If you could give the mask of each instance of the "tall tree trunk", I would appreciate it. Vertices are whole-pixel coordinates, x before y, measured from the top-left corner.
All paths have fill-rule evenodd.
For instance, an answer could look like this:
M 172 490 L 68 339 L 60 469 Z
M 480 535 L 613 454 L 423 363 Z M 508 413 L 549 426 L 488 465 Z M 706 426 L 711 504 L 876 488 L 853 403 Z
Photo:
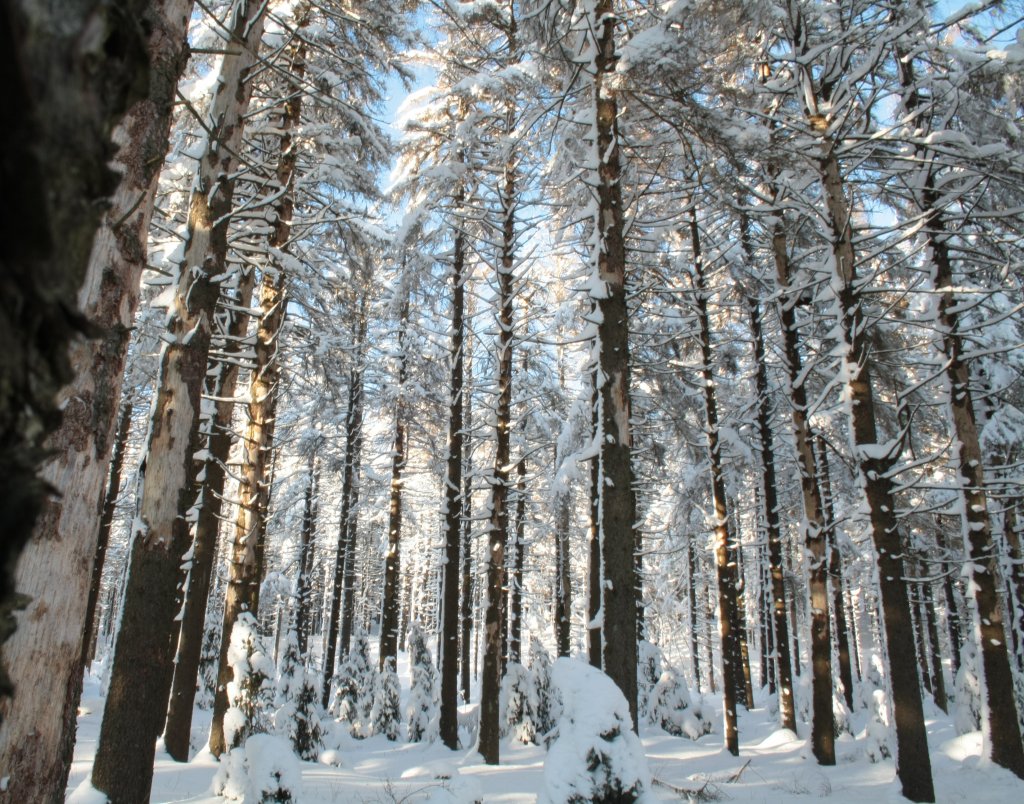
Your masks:
M 224 352 L 212 373 L 207 369 L 207 396 L 216 401 L 212 417 L 199 425 L 206 429 L 205 460 L 199 464 L 196 486 L 199 490 L 195 505 L 198 509 L 186 583 L 185 598 L 176 642 L 177 650 L 164 729 L 165 749 L 178 762 L 188 761 L 198 672 L 205 632 L 206 613 L 220 527 L 227 473 L 226 466 L 234 439 L 233 429 L 234 399 L 239 371 L 238 357 L 245 348 L 244 341 L 248 325 L 255 276 L 250 269 L 239 280 L 238 295 L 227 306 L 231 309 L 226 331 L 221 333 Z M 215 362 L 212 354 L 209 363 Z
M 598 669 L 602 668 L 602 627 L 599 617 L 601 613 L 601 550 L 600 527 L 600 466 L 599 455 L 590 459 L 590 481 L 588 491 L 589 503 L 588 562 L 588 594 L 587 609 L 588 653 L 589 663 Z M 595 371 L 592 381 L 592 430 L 596 434 L 599 424 L 598 412 L 600 399 Z
M 697 589 L 698 573 L 698 564 L 695 544 L 692 533 L 687 543 L 688 568 L 689 572 L 688 585 L 690 617 L 691 659 L 693 668 L 694 680 L 699 694 L 702 690 L 699 649 Z
M 85 628 L 82 647 L 82 669 L 87 671 L 95 653 L 97 638 L 97 611 L 109 539 L 115 516 L 128 440 L 134 403 L 133 393 L 123 400 L 114 439 L 114 446 L 99 525 L 99 533 L 93 561 L 91 582 L 86 607 Z
M 495 412 L 495 460 L 492 482 L 487 564 L 487 602 L 484 627 L 485 645 L 481 691 L 481 712 L 479 750 L 488 764 L 498 764 L 500 727 L 499 695 L 504 653 L 502 647 L 504 634 L 502 597 L 505 584 L 505 545 L 509 530 L 508 491 L 509 483 L 513 348 L 513 289 L 516 238 L 515 223 L 516 188 L 516 167 L 513 154 L 509 152 L 504 169 L 504 185 L 501 189 L 502 221 L 502 246 L 500 263 L 497 267 L 499 340 L 497 346 L 498 375 L 497 380 L 498 393 Z M 506 128 L 511 131 L 514 115 L 510 108 L 506 113 Z
M 297 595 L 294 624 L 299 655 L 305 658 L 308 649 L 309 633 L 309 615 L 311 604 L 312 591 L 310 582 L 313 563 L 314 541 L 318 509 L 320 469 L 317 465 L 317 449 L 315 445 L 310 451 L 308 466 L 308 477 L 305 497 L 300 541 L 298 578 L 296 583 Z
M 878 441 L 871 376 L 872 363 L 862 301 L 863 281 L 858 279 L 850 215 L 834 144 L 825 140 L 819 167 L 827 204 L 832 237 L 833 261 L 833 285 L 842 340 L 845 382 L 843 392 L 850 420 L 852 446 L 870 517 L 872 537 L 877 554 L 885 636 L 889 654 L 897 744 L 897 770 L 904 796 L 914 801 L 935 801 L 919 681 L 912 656 L 904 649 L 913 642 L 905 569 L 891 471 L 898 458 L 899 443 L 884 451 Z
M 526 459 L 523 455 L 517 465 L 516 508 L 513 532 L 514 536 L 512 571 L 509 586 L 510 594 L 509 653 L 509 661 L 522 663 L 522 621 L 523 569 L 525 557 L 526 478 Z
M 811 614 L 812 716 L 812 749 L 820 765 L 835 765 L 831 641 L 827 584 L 827 558 L 824 513 L 819 487 L 808 418 L 808 403 L 799 345 L 799 333 L 795 310 L 797 299 L 791 285 L 791 274 L 785 232 L 780 221 L 773 228 L 772 248 L 777 280 L 782 298 L 779 309 L 783 340 L 783 355 L 786 366 L 795 447 L 800 475 L 804 516 L 801 522 L 803 541 L 807 556 Z M 797 621 L 794 615 L 794 640 L 796 636 Z
M 351 483 L 348 489 L 348 515 L 346 519 L 345 556 L 341 613 L 341 642 L 339 648 L 340 656 L 348 656 L 354 627 L 355 603 L 356 559 L 358 536 L 359 495 L 363 436 L 362 429 L 364 416 L 363 355 L 366 326 L 366 298 L 364 294 L 361 304 L 360 316 L 359 347 L 357 351 L 357 364 L 351 375 L 352 387 L 356 390 L 352 398 L 353 414 L 350 421 L 351 431 L 346 437 L 351 449 L 346 451 L 351 457 Z
M 395 410 L 395 426 L 392 451 L 392 466 L 388 530 L 388 544 L 385 561 L 379 656 L 382 670 L 388 658 L 397 658 L 399 636 L 401 563 L 401 546 L 403 515 L 403 485 L 402 474 L 405 468 L 407 455 L 406 436 L 405 386 L 407 377 L 406 337 L 408 324 L 409 305 L 408 290 L 404 289 L 405 296 L 401 306 L 398 337 L 398 362 L 397 395 Z
M 86 598 L 119 395 L 125 331 L 133 316 L 120 308 L 137 301 L 138 268 L 145 260 L 134 252 L 137 217 L 125 216 L 133 191 L 148 184 L 159 165 L 128 164 L 146 138 L 141 130 L 117 155 L 111 138 L 118 122 L 146 126 L 163 112 L 165 125 L 151 138 L 161 160 L 168 144 L 162 90 L 173 90 L 184 53 L 180 38 L 168 49 L 159 47 L 161 11 L 143 0 L 55 3 L 10 0 L 0 12 L 0 64 L 9 114 L 0 136 L 4 158 L 0 171 L 4 207 L 0 229 L 0 337 L 5 345 L 0 357 L 0 486 L 5 490 L 0 526 L 0 723 L 7 722 L 0 772 L 15 784 L 14 796 L 39 801 L 62 795 L 73 738 Z M 46 522 L 36 523 L 52 486 L 65 493 L 72 477 L 81 494 L 51 503 Z M 165 50 L 173 51 L 175 72 L 165 86 Z M 4 645 L 18 627 L 22 635 L 5 650 L 18 666 L 7 668 Z M 22 702 L 11 707 L 12 685 L 21 687 Z M 41 479 L 36 472 L 53 453 L 60 450 Z M 92 328 L 98 341 L 71 342 Z M 74 534 L 59 528 L 62 508 Z M 45 661 L 46 679 L 39 677 L 40 657 Z M 109 259 L 97 260 L 96 253 L 109 249 Z M 15 612 L 28 606 L 29 612 L 16 620 Z M 150 204 L 137 212 L 148 216 Z
M 826 547 L 828 554 L 828 572 L 832 589 L 832 609 L 836 626 L 835 632 L 840 676 L 847 708 L 852 711 L 854 707 L 853 696 L 853 678 L 850 657 L 850 646 L 844 600 L 844 572 L 841 552 L 838 544 L 837 523 L 835 515 L 830 472 L 825 441 L 819 432 L 814 441 L 816 462 L 819 473 L 819 488 L 823 503 Z
M 199 165 L 190 204 L 189 226 L 183 259 L 179 268 L 178 291 L 168 324 L 146 452 L 144 477 L 133 541 L 122 620 L 91 783 L 113 802 L 138 802 L 148 798 L 152 780 L 155 743 L 166 712 L 168 670 L 175 648 L 170 639 L 180 602 L 180 562 L 189 542 L 189 525 L 179 514 L 191 501 L 195 452 L 200 448 L 199 413 L 211 336 L 211 321 L 220 293 L 217 278 L 226 271 L 227 231 L 232 210 L 234 181 L 251 87 L 248 74 L 255 63 L 263 28 L 265 5 L 255 2 L 238 2 L 230 22 L 232 50 L 224 59 L 210 111 L 210 139 Z
M 157 3 L 123 0 L 112 3 L 82 2 L 71 4 L 8 3 L 0 14 L 0 36 L 8 107 L 19 110 L 3 129 L 5 163 L 0 173 L 6 203 L 0 249 L 0 291 L 4 301 L 0 331 L 6 345 L 0 360 L 0 479 L 5 492 L 0 558 L 0 775 L 8 777 L 11 801 L 62 802 L 71 763 L 82 678 L 92 568 L 97 546 L 127 344 L 137 304 L 157 174 L 166 151 L 175 86 L 186 61 L 185 31 L 191 3 L 186 0 Z M 118 122 L 125 138 L 116 153 L 110 136 Z M 85 328 L 96 338 L 69 340 Z M 12 683 L 18 689 L 17 700 L 5 700 Z M 58 492 L 46 500 L 47 486 Z M 35 474 L 46 456 L 40 478 Z M 27 608 L 15 619 L 15 608 Z
M 937 623 L 937 614 L 934 597 L 932 580 L 923 579 L 921 589 L 924 616 L 926 620 L 927 632 L 931 658 L 932 691 L 934 702 L 943 712 L 948 714 L 948 702 L 942 665 L 942 655 Z
M 464 423 L 463 418 L 465 322 L 465 258 L 467 249 L 464 234 L 459 221 L 455 239 L 452 269 L 452 312 L 450 354 L 449 423 L 446 485 L 445 490 L 445 532 L 439 651 L 441 686 L 440 735 L 445 745 L 454 751 L 458 747 L 457 699 L 458 695 L 459 577 L 460 546 L 463 528 L 462 485 Z M 481 744 L 483 739 L 487 712 L 486 701 L 481 702 Z M 455 205 L 460 211 L 464 203 L 464 191 L 460 188 L 456 192 Z M 460 148 L 457 160 L 463 162 L 466 157 Z M 486 762 L 491 761 L 485 751 L 481 750 Z M 485 657 L 485 691 L 487 669 Z
M 735 542 L 729 523 L 725 479 L 722 472 L 716 392 L 712 366 L 712 351 L 705 274 L 696 210 L 690 209 L 690 234 L 694 260 L 693 280 L 702 358 L 702 377 L 714 515 L 714 550 L 718 589 L 719 619 L 722 659 L 722 683 L 726 749 L 735 756 L 739 751 L 736 706 L 737 692 L 742 689 L 742 660 L 740 643 L 739 594 L 738 568 L 735 559 Z
M 629 331 L 629 316 L 626 286 L 626 249 L 617 96 L 609 82 L 618 61 L 615 36 L 618 21 L 613 0 L 599 0 L 595 7 L 592 27 L 595 47 L 593 83 L 596 138 L 594 154 L 597 158 L 596 195 L 594 277 L 601 288 L 593 292 L 598 310 L 596 356 L 598 371 L 598 428 L 595 435 L 600 449 L 598 485 L 600 509 L 602 669 L 618 686 L 628 702 L 634 729 L 638 728 L 637 695 L 637 630 L 636 523 L 637 513 L 632 456 Z
M 464 347 L 466 380 L 464 384 L 464 437 L 463 441 L 462 498 L 461 561 L 462 576 L 460 614 L 460 681 L 462 702 L 469 703 L 471 686 L 470 648 L 473 630 L 473 547 L 472 488 L 473 480 L 472 433 L 473 429 L 472 412 L 473 383 L 471 331 L 467 331 Z
M 748 298 L 749 315 L 753 342 L 756 373 L 757 405 L 757 422 L 761 451 L 761 463 L 763 471 L 762 494 L 768 545 L 768 567 L 771 585 L 769 598 L 772 606 L 772 623 L 767 624 L 766 631 L 771 634 L 778 682 L 778 696 L 780 725 L 784 728 L 796 732 L 791 659 L 789 651 L 789 634 L 778 495 L 775 468 L 775 449 L 771 421 L 771 403 L 768 381 L 761 309 L 756 299 Z
M 571 627 L 572 581 L 570 558 L 570 531 L 572 498 L 569 489 L 565 488 L 556 493 L 555 508 L 555 536 L 556 566 L 555 589 L 555 607 L 554 611 L 556 651 L 558 656 L 569 656 L 571 647 Z

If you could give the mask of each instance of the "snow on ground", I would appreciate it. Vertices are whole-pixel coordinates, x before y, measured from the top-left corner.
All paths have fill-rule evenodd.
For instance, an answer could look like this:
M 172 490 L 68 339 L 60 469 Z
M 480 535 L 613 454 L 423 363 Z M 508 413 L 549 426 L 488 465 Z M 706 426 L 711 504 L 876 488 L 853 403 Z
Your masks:
M 652 801 L 686 801 L 681 790 L 702 791 L 705 800 L 748 802 L 803 802 L 821 797 L 837 804 L 902 802 L 892 760 L 874 764 L 864 758 L 864 741 L 844 734 L 837 742 L 837 766 L 830 768 L 819 767 L 812 756 L 803 723 L 800 737 L 779 729 L 766 708 L 745 712 L 740 708 L 740 758 L 733 757 L 722 749 L 720 729 L 695 741 L 670 736 L 658 729 L 648 728 L 641 736 L 651 774 L 657 781 L 650 792 Z M 486 766 L 473 750 L 448 751 L 441 745 L 390 743 L 382 736 L 357 741 L 346 735 L 337 739 L 341 764 L 302 763 L 302 804 L 412 804 L 422 802 L 533 802 L 543 787 L 544 748 L 505 741 L 501 744 L 501 766 Z M 957 735 L 951 719 L 930 708 L 928 724 L 938 802 L 1024 802 L 1024 783 L 1003 769 L 981 760 L 981 734 Z M 187 764 L 176 763 L 158 745 L 152 802 L 194 802 L 198 804 L 218 804 L 224 800 L 211 794 L 211 786 L 219 765 L 204 748 Z M 70 784 L 72 804 L 91 804 L 98 800 L 86 781 L 96 745 L 103 705 L 98 681 L 90 675 L 86 680 Z M 196 742 L 206 733 L 210 713 L 196 710 Z M 716 700 L 705 698 L 705 711 L 713 714 Z M 404 684 L 408 683 L 408 672 L 399 672 Z

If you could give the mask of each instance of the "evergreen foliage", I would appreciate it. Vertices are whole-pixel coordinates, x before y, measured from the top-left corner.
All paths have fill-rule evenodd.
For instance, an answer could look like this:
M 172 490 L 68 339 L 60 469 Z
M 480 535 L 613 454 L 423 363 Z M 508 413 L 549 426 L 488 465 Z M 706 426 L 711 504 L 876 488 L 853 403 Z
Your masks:
M 409 626 L 408 641 L 412 677 L 410 691 L 406 706 L 406 716 L 408 732 L 408 741 L 413 742 L 434 742 L 439 736 L 438 675 L 421 626 L 417 622 Z

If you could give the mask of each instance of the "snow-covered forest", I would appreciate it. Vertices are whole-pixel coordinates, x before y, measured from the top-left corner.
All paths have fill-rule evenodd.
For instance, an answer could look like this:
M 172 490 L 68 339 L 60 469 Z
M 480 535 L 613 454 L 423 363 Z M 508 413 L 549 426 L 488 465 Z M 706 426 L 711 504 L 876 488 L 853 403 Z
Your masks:
M 1024 11 L 1020 0 L 114 0 L 6 0 L 0 13 L 4 76 L 14 120 L 3 127 L 3 234 L 0 238 L 0 488 L 4 488 L 0 651 L 0 802 L 605 802 L 750 800 L 1002 801 L 1024 799 Z

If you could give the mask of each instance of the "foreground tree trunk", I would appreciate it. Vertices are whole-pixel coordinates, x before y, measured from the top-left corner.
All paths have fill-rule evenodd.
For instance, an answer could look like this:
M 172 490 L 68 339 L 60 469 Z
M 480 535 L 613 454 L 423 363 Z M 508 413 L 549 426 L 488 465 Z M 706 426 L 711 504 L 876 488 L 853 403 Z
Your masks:
M 889 655 L 897 745 L 897 771 L 904 795 L 913 801 L 934 802 L 934 791 L 923 712 L 920 685 L 913 655 L 906 649 L 914 639 L 899 526 L 895 514 L 894 483 L 891 472 L 897 460 L 901 444 L 879 445 L 871 377 L 872 360 L 862 302 L 863 282 L 858 280 L 850 213 L 833 142 L 825 141 L 820 164 L 821 179 L 827 202 L 833 249 L 833 279 L 846 379 L 843 393 L 848 405 L 853 452 L 869 512 L 871 532 L 877 555 L 885 637 Z
M 610 80 L 617 64 L 616 31 L 618 20 L 612 0 L 599 0 L 593 12 L 592 29 L 596 51 L 593 67 L 593 86 L 596 139 L 593 153 L 597 162 L 595 227 L 598 244 L 593 259 L 594 277 L 603 287 L 594 297 L 599 314 L 595 355 L 597 363 L 597 442 L 600 446 L 598 480 L 601 565 L 601 607 L 602 669 L 616 682 L 628 702 L 634 730 L 638 728 L 637 695 L 637 647 L 636 502 L 632 456 L 629 331 L 629 315 L 626 286 L 626 251 L 617 96 Z
M 190 2 L 155 3 L 126 0 L 104 4 L 81 0 L 63 4 L 9 2 L 0 13 L 0 44 L 8 105 L 18 111 L 2 130 L 4 164 L 0 169 L 5 205 L 0 243 L 0 332 L 6 345 L 0 358 L 0 479 L 5 494 L 0 562 L 0 768 L 12 801 L 62 801 L 71 761 L 81 681 L 92 564 L 95 557 L 128 337 L 137 304 L 156 176 L 166 150 L 174 89 L 186 57 L 184 34 Z M 111 136 L 119 120 L 125 135 L 120 149 L 114 148 Z M 54 455 L 37 479 L 46 436 L 45 448 Z M 68 351 L 70 337 L 84 331 L 95 340 L 77 339 Z M 16 700 L 4 700 L 12 684 L 19 689 Z M 15 621 L 13 610 L 27 603 L 27 611 Z M 44 502 L 47 485 L 59 493 Z
M 235 48 L 225 57 L 210 112 L 210 139 L 199 166 L 190 203 L 189 229 L 179 273 L 178 293 L 169 320 L 167 342 L 162 352 L 158 387 L 147 444 L 145 472 L 136 521 L 122 621 L 91 783 L 113 802 L 139 802 L 148 798 L 152 779 L 155 743 L 166 712 L 168 672 L 173 654 L 173 620 L 180 606 L 180 564 L 189 542 L 189 525 L 179 514 L 191 504 L 194 456 L 200 447 L 198 418 L 211 336 L 211 319 L 220 294 L 216 279 L 226 271 L 227 232 L 232 206 L 237 158 L 251 87 L 248 74 L 255 63 L 262 32 L 265 6 L 255 2 L 239 2 L 229 23 Z

